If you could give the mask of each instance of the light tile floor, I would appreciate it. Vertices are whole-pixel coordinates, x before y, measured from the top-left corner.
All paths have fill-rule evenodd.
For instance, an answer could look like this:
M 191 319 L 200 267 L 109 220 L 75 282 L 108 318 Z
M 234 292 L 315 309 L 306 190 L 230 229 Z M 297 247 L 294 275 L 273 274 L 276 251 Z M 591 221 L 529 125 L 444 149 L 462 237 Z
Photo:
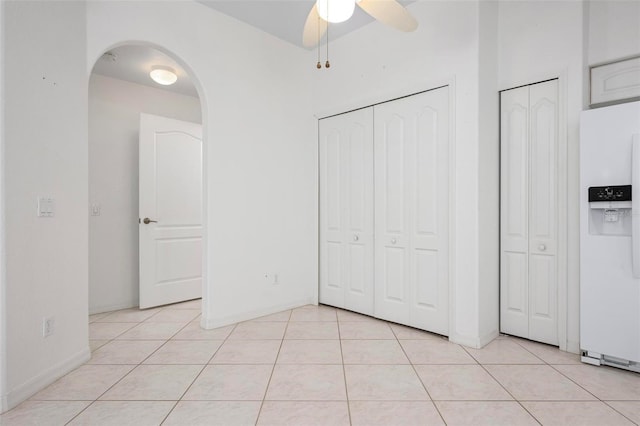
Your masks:
M 204 330 L 199 327 L 200 300 L 149 310 L 132 309 L 90 316 L 91 360 L 0 418 L 0 425 L 225 425 L 450 425 L 628 425 L 640 423 L 640 375 L 606 367 L 597 367 L 581 364 L 577 355 L 567 354 L 549 346 L 505 336 L 479 350 L 464 348 L 436 335 L 326 306 L 308 306 L 213 330 Z

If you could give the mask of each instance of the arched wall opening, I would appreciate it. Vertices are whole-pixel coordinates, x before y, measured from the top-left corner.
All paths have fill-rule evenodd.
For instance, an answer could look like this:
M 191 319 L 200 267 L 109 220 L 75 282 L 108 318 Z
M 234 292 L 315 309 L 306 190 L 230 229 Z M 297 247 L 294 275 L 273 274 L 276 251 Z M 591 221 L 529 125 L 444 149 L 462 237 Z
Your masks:
M 158 44 L 146 41 L 123 41 L 108 46 L 88 62 L 89 84 L 88 120 L 89 139 L 89 283 L 88 312 L 92 314 L 130 308 L 138 309 L 139 263 L 138 228 L 146 225 L 139 223 L 138 198 L 138 128 L 141 113 L 190 123 L 197 122 L 202 125 L 201 184 L 200 192 L 202 225 L 201 256 L 201 286 L 202 305 L 194 303 L 193 307 L 202 312 L 207 299 L 207 201 L 206 178 L 207 174 L 206 103 L 201 84 L 191 67 L 177 54 Z M 152 66 L 164 58 L 172 65 L 179 79 L 189 79 L 191 87 L 168 91 L 152 82 L 146 83 Z M 108 72 L 109 67 L 102 66 L 104 61 L 126 68 L 120 76 L 117 71 Z

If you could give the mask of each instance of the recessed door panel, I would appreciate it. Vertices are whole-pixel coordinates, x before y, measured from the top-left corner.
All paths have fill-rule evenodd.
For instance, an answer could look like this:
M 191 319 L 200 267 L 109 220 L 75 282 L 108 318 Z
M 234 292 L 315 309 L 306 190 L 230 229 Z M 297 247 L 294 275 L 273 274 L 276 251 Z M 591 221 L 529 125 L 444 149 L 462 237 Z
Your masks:
M 514 93 L 512 97 L 504 94 L 503 102 L 512 102 L 512 104 L 506 107 L 507 111 L 503 115 L 503 130 L 508 136 L 503 148 L 504 172 L 504 195 L 506 227 L 506 235 L 512 238 L 527 238 L 528 232 L 528 219 L 527 215 L 528 197 L 528 110 L 526 106 L 528 99 L 528 94 L 524 89 L 518 93 Z
M 350 264 L 348 269 L 349 273 L 349 284 L 348 291 L 353 294 L 354 293 L 358 296 L 365 294 L 366 288 L 366 282 L 369 277 L 367 276 L 366 269 L 370 264 L 367 258 L 368 253 L 365 246 L 360 244 L 355 244 L 349 243 L 349 258 Z
M 418 115 L 417 119 L 418 125 L 416 143 L 416 180 L 415 233 L 426 235 L 436 235 L 438 231 L 438 207 L 443 200 L 439 200 L 440 193 L 438 185 L 445 182 L 439 182 L 438 175 L 438 164 L 441 160 L 439 156 L 438 131 L 442 131 L 442 126 L 438 126 L 438 110 L 426 106 Z
M 369 170 L 371 166 L 365 162 L 371 158 L 367 158 L 367 152 L 366 147 L 372 143 L 365 140 L 366 135 L 370 133 L 363 128 L 362 124 L 358 123 L 350 129 L 348 152 L 348 166 L 347 170 L 349 186 L 348 200 L 349 224 L 351 231 L 362 231 L 369 225 L 367 215 L 371 215 L 369 203 L 370 201 L 368 192 L 371 188 Z
M 386 210 L 386 231 L 390 233 L 395 233 L 402 234 L 404 229 L 405 197 L 405 163 L 404 158 L 405 142 L 404 133 L 405 119 L 394 113 L 384 124 L 384 137 L 383 141 L 384 157 L 384 167 L 381 172 L 384 173 L 384 194 Z
M 405 251 L 403 248 L 391 247 L 386 247 L 384 255 L 384 276 L 376 278 L 382 278 L 384 287 L 384 300 L 402 304 L 406 303 L 405 286 Z
M 415 249 L 414 253 L 415 277 L 416 288 L 415 295 L 415 304 L 421 307 L 431 309 L 438 309 L 440 303 L 438 294 L 439 286 L 433 284 L 439 281 L 438 251 L 434 250 Z
M 341 158 L 340 133 L 334 130 L 330 132 L 326 137 L 326 146 L 323 147 L 325 152 L 325 162 L 323 163 L 324 169 L 322 172 L 326 181 L 327 190 L 326 195 L 326 212 L 327 226 L 328 230 L 341 231 L 341 225 Z
M 195 238 L 166 238 L 156 240 L 156 277 L 154 285 L 160 286 L 181 281 L 197 280 L 201 280 L 202 276 L 202 240 L 199 236 Z
M 341 289 L 343 284 L 342 281 L 342 246 L 341 242 L 334 242 L 328 241 L 326 245 L 327 255 L 327 286 L 332 288 Z
M 557 331 L 557 279 L 555 255 L 543 255 L 533 254 L 530 258 L 529 291 L 530 325 L 530 339 L 554 345 L 558 345 Z
M 501 259 L 501 320 L 502 332 L 526 337 L 528 334 L 529 318 L 528 307 L 528 258 L 526 253 L 510 252 L 503 252 Z

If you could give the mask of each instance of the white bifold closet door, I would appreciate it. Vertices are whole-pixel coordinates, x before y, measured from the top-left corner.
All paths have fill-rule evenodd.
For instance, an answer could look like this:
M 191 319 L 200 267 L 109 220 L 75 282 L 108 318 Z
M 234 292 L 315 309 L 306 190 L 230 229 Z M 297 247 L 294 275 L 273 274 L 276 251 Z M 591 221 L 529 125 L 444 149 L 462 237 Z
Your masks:
M 319 302 L 369 315 L 374 314 L 374 253 L 373 233 L 374 229 L 373 126 L 373 109 L 371 107 L 320 120 L 319 125 L 320 172 L 320 279 Z
M 377 317 L 442 334 L 448 335 L 449 299 L 448 272 L 449 186 L 448 182 L 449 122 L 448 88 L 445 87 L 374 106 L 375 194 L 375 312 Z
M 557 79 L 501 92 L 501 263 L 500 280 L 501 332 L 558 346 L 558 290 L 557 275 L 558 215 L 557 210 L 558 174 L 558 85 Z

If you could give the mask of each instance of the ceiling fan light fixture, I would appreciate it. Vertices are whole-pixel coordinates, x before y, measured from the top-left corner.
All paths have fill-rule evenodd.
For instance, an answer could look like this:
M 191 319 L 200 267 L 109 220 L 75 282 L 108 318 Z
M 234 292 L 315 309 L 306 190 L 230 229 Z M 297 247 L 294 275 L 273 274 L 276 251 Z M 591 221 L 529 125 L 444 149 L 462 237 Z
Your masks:
M 172 68 L 168 67 L 160 66 L 154 66 L 149 74 L 152 80 L 159 84 L 164 85 L 170 85 L 174 84 L 177 80 L 177 76 L 175 72 Z
M 346 21 L 353 15 L 355 7 L 356 0 L 317 0 L 317 10 L 321 18 L 330 23 L 338 23 Z

